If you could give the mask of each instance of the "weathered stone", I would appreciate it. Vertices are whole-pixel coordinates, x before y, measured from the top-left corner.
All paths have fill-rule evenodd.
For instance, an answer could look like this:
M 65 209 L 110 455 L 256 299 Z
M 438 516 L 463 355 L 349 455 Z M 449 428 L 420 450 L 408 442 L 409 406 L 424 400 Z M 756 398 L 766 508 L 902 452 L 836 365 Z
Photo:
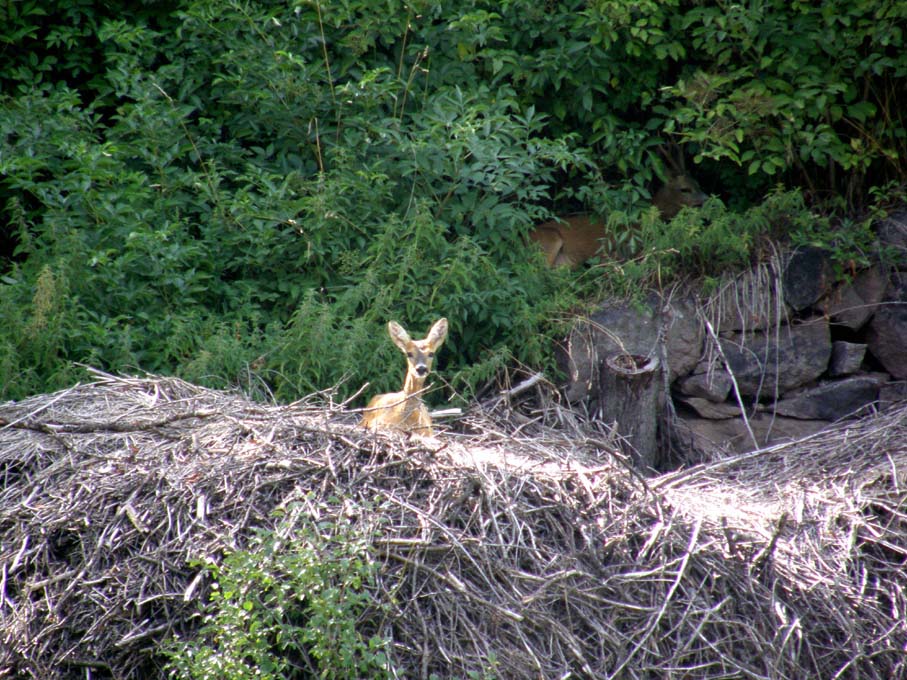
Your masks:
M 796 250 L 790 254 L 783 274 L 783 280 L 784 298 L 787 304 L 796 311 L 801 311 L 813 304 L 829 291 L 832 280 L 832 269 L 828 254 L 824 249 L 813 247 L 805 247 Z
M 800 419 L 817 420 L 835 420 L 845 417 L 858 415 L 868 406 L 877 401 L 879 392 L 879 379 L 873 376 L 856 376 L 837 381 L 828 381 L 817 386 L 805 389 L 795 395 L 790 396 L 764 408 L 783 416 Z
M 740 407 L 727 402 L 721 403 L 716 403 L 703 398 L 693 397 L 686 397 L 678 400 L 678 401 L 694 410 L 700 417 L 708 419 L 719 420 L 739 417 L 741 413 Z
M 725 331 L 751 331 L 769 328 L 781 323 L 787 323 L 790 313 L 789 307 L 779 299 L 778 276 L 770 262 L 741 273 L 727 280 L 723 280 L 719 290 L 704 301 L 704 311 L 718 333 Z
M 616 303 L 607 304 L 588 319 L 579 320 L 571 331 L 559 360 L 567 376 L 566 395 L 570 402 L 597 398 L 599 391 L 598 380 L 603 362 L 611 355 L 620 352 L 642 356 L 658 356 L 659 329 L 663 321 L 658 298 L 653 298 L 644 306 Z M 689 371 L 696 363 L 701 352 L 702 333 L 691 306 L 684 304 L 674 304 L 669 307 L 668 316 L 664 321 L 667 331 L 667 353 L 671 380 Z
M 619 352 L 645 356 L 657 352 L 658 327 L 657 318 L 653 310 L 647 306 L 644 311 L 623 303 L 607 304 L 597 313 L 586 319 L 578 320 L 568 336 L 564 360 L 568 377 L 565 394 L 570 402 L 596 398 L 599 393 L 600 368 L 608 357 Z
M 829 325 L 826 319 L 814 318 L 804 323 L 784 327 L 777 333 L 762 331 L 731 336 L 720 340 L 722 349 L 742 395 L 759 398 L 783 393 L 817 379 L 827 368 L 831 352 Z
M 666 321 L 667 355 L 669 366 L 669 380 L 673 381 L 679 376 L 687 374 L 697 363 L 701 355 L 704 336 L 704 329 L 692 302 L 683 300 L 674 300 L 663 310 L 667 315 Z
M 869 324 L 866 336 L 869 350 L 889 373 L 897 379 L 907 379 L 907 272 L 894 272 L 890 278 L 889 286 L 884 299 Z
M 886 382 L 879 387 L 879 405 L 882 409 L 887 408 L 896 403 L 907 401 L 907 381 Z
M 749 419 L 749 425 L 756 439 L 755 446 L 742 419 L 738 418 L 719 420 L 712 420 L 680 415 L 676 424 L 677 433 L 674 438 L 685 449 L 684 458 L 689 461 L 714 460 L 730 455 L 748 452 L 759 448 L 801 439 L 824 429 L 830 424 L 826 421 L 800 420 L 778 416 L 772 417 L 767 414 L 757 414 Z
M 829 365 L 828 374 L 832 377 L 840 377 L 856 373 L 860 368 L 865 355 L 867 346 L 863 344 L 840 341 L 836 341 L 832 343 L 832 353 Z
M 907 262 L 907 208 L 894 211 L 876 225 L 876 231 L 882 244 L 894 250 L 896 257 L 900 256 L 900 262 Z
M 712 362 L 703 359 L 694 369 L 692 373 L 688 376 L 680 378 L 677 382 L 677 388 L 684 395 L 706 399 L 715 402 L 723 402 L 728 396 L 732 387 L 731 378 L 722 366 L 714 366 Z
M 887 281 L 879 266 L 874 266 L 857 274 L 851 282 L 840 285 L 831 293 L 820 301 L 818 306 L 824 313 L 832 318 L 833 324 L 856 330 L 860 329 L 871 317 L 884 296 Z

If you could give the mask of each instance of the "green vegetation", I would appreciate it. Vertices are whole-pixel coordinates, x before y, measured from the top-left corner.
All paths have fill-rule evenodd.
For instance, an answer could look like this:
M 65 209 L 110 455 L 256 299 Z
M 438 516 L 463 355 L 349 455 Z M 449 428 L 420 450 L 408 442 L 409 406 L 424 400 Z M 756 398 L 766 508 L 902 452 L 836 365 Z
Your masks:
M 866 239 L 809 218 L 817 199 L 839 194 L 844 212 L 867 205 L 872 187 L 906 180 L 907 130 L 904 120 L 907 8 L 895 0 L 702 4 L 677 0 L 466 3 L 432 0 L 374 2 L 187 0 L 147 3 L 23 0 L 0 9 L 0 205 L 0 398 L 15 398 L 68 385 L 83 376 L 79 363 L 112 370 L 164 372 L 217 387 L 235 385 L 289 399 L 340 383 L 345 395 L 371 380 L 373 391 L 397 388 L 403 368 L 383 329 L 390 317 L 417 331 L 442 314 L 451 319 L 451 336 L 440 358 L 440 375 L 463 397 L 510 361 L 550 368 L 550 340 L 582 298 L 602 290 L 636 290 L 672 276 L 701 276 L 752 262 L 768 238 L 791 238 L 791 224 L 803 225 L 802 240 L 840 247 L 843 263 Z M 617 229 L 638 222 L 639 259 L 574 274 L 546 271 L 524 237 L 534 222 L 581 208 L 607 214 Z M 656 148 L 668 140 L 680 143 L 699 182 L 717 197 L 699 214 L 687 212 L 665 226 L 646 207 L 661 167 Z
M 308 518 L 311 509 L 294 503 L 273 532 L 263 532 L 245 549 L 228 554 L 220 565 L 204 565 L 214 580 L 202 627 L 191 640 L 176 640 L 168 651 L 170 677 L 185 680 L 274 680 L 293 677 L 317 677 L 329 680 L 391 677 L 386 649 L 388 644 L 376 635 L 365 641 L 360 633 L 364 612 L 373 602 L 370 594 L 377 568 L 366 532 L 349 522 L 315 522 Z

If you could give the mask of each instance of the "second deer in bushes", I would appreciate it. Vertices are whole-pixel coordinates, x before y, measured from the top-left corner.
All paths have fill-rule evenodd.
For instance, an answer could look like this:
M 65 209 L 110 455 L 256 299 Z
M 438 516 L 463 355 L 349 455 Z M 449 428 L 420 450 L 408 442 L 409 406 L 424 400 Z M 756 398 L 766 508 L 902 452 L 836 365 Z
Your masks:
M 405 355 L 407 362 L 407 371 L 402 391 L 377 395 L 371 399 L 362 418 L 361 425 L 370 429 L 386 428 L 432 436 L 431 416 L 421 398 L 423 386 L 432 366 L 435 354 L 446 338 L 448 330 L 447 318 L 442 318 L 435 322 L 423 340 L 412 340 L 407 332 L 401 325 L 394 321 L 388 322 L 388 332 L 392 340 Z
M 601 239 L 608 237 L 605 225 L 591 215 L 576 215 L 546 222 L 535 227 L 529 234 L 530 239 L 538 243 L 544 252 L 549 267 L 565 266 L 575 268 L 595 256 L 602 246 Z M 672 218 L 685 206 L 697 207 L 702 205 L 706 198 L 695 179 L 679 166 L 673 169 L 667 180 L 654 195 L 652 202 L 659 210 L 663 219 L 667 220 Z

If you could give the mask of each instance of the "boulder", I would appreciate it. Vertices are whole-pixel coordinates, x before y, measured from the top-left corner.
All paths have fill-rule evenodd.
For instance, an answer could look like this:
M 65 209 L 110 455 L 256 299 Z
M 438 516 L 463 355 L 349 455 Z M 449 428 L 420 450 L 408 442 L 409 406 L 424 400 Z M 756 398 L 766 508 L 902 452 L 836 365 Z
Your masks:
M 686 374 L 696 366 L 702 351 L 704 335 L 704 327 L 697 314 L 695 305 L 690 300 L 672 300 L 670 304 L 661 306 L 666 319 L 667 356 L 669 365 L 669 380 L 673 381 L 679 376 Z
M 833 324 L 855 330 L 860 329 L 871 317 L 884 296 L 887 281 L 880 267 L 874 266 L 858 273 L 852 281 L 837 286 L 834 291 L 819 302 L 818 307 L 827 315 L 831 317 Z
M 907 401 L 907 381 L 886 382 L 879 387 L 879 404 L 880 408 L 884 409 L 898 403 Z
M 815 247 L 804 247 L 794 251 L 789 255 L 782 278 L 783 282 L 784 300 L 794 311 L 801 311 L 809 307 L 816 302 L 829 291 L 833 278 L 833 271 L 827 250 Z
M 894 272 L 891 276 L 888 288 L 882 304 L 878 308 L 869 325 L 866 335 L 869 352 L 881 363 L 885 370 L 898 379 L 907 379 L 907 272 Z
M 729 402 L 716 403 L 707 399 L 695 397 L 685 397 L 678 399 L 678 403 L 682 404 L 692 409 L 699 416 L 703 418 L 715 420 L 720 420 L 739 417 L 741 415 L 741 411 L 739 407 Z
M 856 373 L 861 367 L 866 351 L 867 345 L 859 343 L 851 343 L 843 341 L 836 341 L 832 343 L 832 353 L 829 365 L 828 374 L 832 377 L 840 377 L 850 375 Z
M 863 375 L 846 378 L 842 380 L 824 382 L 814 387 L 807 388 L 794 395 L 788 396 L 772 405 L 765 405 L 764 409 L 786 417 L 809 420 L 837 420 L 841 418 L 859 415 L 869 406 L 878 400 L 880 382 L 878 376 Z
M 677 388 L 681 394 L 691 397 L 705 399 L 718 403 L 726 400 L 732 388 L 732 381 L 724 367 L 718 362 L 703 359 L 696 366 L 690 375 L 680 378 L 677 382 Z
M 755 447 L 742 418 L 716 420 L 680 415 L 675 425 L 675 441 L 684 449 L 683 456 L 688 461 L 710 461 L 731 455 L 749 452 L 759 448 L 801 439 L 824 429 L 830 424 L 826 421 L 801 420 L 765 414 L 757 414 L 748 420 L 758 445 Z
M 884 219 L 880 221 L 876 224 L 876 230 L 881 244 L 890 248 L 894 251 L 895 258 L 899 256 L 899 262 L 907 262 L 907 209 L 900 209 L 893 212 Z
M 781 323 L 788 323 L 791 309 L 779 299 L 780 295 L 776 267 L 770 261 L 722 281 L 719 289 L 704 301 L 704 310 L 717 332 L 757 330 L 769 328 Z
M 603 362 L 616 352 L 640 356 L 659 356 L 657 344 L 660 328 L 664 322 L 667 338 L 667 353 L 671 380 L 689 371 L 698 361 L 702 347 L 702 330 L 691 305 L 684 303 L 672 303 L 662 314 L 660 301 L 654 297 L 645 305 L 634 305 L 620 302 L 608 303 L 598 312 L 587 319 L 578 320 L 569 334 L 564 351 L 560 353 L 559 362 L 567 375 L 566 396 L 570 402 L 597 398 L 599 391 L 598 380 Z
M 777 333 L 760 331 L 749 333 L 739 333 L 720 339 L 722 349 L 742 395 L 759 399 L 781 394 L 815 380 L 827 369 L 831 353 L 830 329 L 827 319 L 817 317 L 800 324 L 783 327 Z

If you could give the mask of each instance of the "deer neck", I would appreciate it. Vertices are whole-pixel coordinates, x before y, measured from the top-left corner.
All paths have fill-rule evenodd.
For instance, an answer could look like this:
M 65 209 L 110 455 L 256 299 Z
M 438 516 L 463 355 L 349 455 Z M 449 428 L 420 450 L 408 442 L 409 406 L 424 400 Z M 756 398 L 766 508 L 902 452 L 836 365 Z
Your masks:
M 418 377 L 413 371 L 408 371 L 404 383 L 403 392 L 408 396 L 418 393 L 422 388 L 425 382 L 427 376 Z

